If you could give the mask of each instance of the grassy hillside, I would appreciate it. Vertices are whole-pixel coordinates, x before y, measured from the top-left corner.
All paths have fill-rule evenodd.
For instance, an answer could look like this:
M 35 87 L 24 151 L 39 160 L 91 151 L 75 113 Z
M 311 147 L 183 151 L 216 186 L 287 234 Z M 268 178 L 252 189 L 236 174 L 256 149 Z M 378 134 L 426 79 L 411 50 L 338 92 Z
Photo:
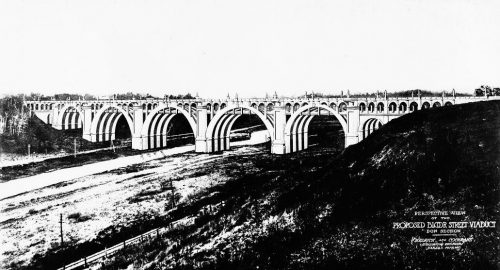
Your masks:
M 193 171 L 193 174 L 211 174 L 216 172 L 231 176 L 233 180 L 200 193 L 187 202 L 179 205 L 160 223 L 154 218 L 155 226 L 177 220 L 177 225 L 160 238 L 124 250 L 101 265 L 103 269 L 122 269 L 133 264 L 144 269 L 346 269 L 497 269 L 500 240 L 498 229 L 462 230 L 461 235 L 474 237 L 459 250 L 426 250 L 410 242 L 412 236 L 419 235 L 410 230 L 398 231 L 392 228 L 392 222 L 415 220 L 414 212 L 431 210 L 466 211 L 465 220 L 497 220 L 499 216 L 500 166 L 500 102 L 490 101 L 419 111 L 396 119 L 375 132 L 364 141 L 347 149 L 338 156 L 335 151 L 313 150 L 286 156 L 275 156 L 268 154 L 234 157 L 230 163 L 207 164 L 202 171 Z

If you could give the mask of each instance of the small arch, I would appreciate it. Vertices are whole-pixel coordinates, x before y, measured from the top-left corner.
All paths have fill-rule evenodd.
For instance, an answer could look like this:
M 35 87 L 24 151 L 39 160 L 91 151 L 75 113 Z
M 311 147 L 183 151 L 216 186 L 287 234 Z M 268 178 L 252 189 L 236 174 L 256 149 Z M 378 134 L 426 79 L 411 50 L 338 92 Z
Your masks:
M 394 102 L 392 102 L 390 103 L 388 108 L 389 112 L 394 113 L 395 113 L 398 107 L 396 103 Z
M 385 108 L 384 103 L 380 102 L 377 104 L 377 112 L 383 112 Z
M 286 103 L 285 106 L 285 111 L 287 112 L 291 112 L 292 109 L 292 105 L 290 103 Z
M 368 111 L 370 112 L 374 112 L 375 110 L 375 104 L 372 102 L 370 102 L 368 106 Z
M 346 111 L 347 110 L 347 106 L 345 102 L 341 102 L 338 107 L 338 112 L 341 113 Z
M 449 101 L 445 103 L 445 106 L 452 106 L 453 104 L 453 103 Z
M 295 112 L 296 111 L 300 108 L 300 104 L 299 103 L 295 103 L 293 107 L 293 111 Z
M 265 107 L 264 103 L 260 103 L 258 107 L 258 111 L 261 111 L 259 112 L 264 113 L 265 109 Z
M 413 102 L 411 103 L 410 104 L 410 112 L 413 112 L 418 110 L 418 104 L 417 102 Z
M 360 112 L 365 112 L 366 110 L 366 104 L 362 102 L 360 103 L 359 104 L 359 108 Z
M 428 102 L 424 102 L 422 105 L 422 109 L 429 109 L 430 107 L 430 103 Z
M 405 102 L 401 102 L 399 105 L 399 112 L 402 113 L 406 112 L 407 108 L 407 104 Z
M 269 103 L 267 106 L 267 111 L 269 112 L 274 110 L 274 104 L 273 103 Z
M 441 107 L 441 103 L 439 102 L 434 102 L 432 106 L 433 108 L 440 107 Z

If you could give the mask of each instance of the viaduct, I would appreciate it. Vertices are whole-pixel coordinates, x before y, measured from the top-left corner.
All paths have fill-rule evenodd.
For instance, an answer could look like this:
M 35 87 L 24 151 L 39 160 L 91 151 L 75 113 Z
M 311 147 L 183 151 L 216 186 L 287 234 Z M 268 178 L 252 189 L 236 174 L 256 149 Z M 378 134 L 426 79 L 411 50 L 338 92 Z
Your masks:
M 454 91 L 452 96 L 423 97 L 419 95 L 415 97 L 387 97 L 387 93 L 381 96 L 366 98 L 343 97 L 335 98 L 278 98 L 276 95 L 270 98 L 256 99 L 201 99 L 177 100 L 159 99 L 125 100 L 109 100 L 25 101 L 25 105 L 41 120 L 57 129 L 82 129 L 82 137 L 88 141 L 97 142 L 114 140 L 118 119 L 125 118 L 132 138 L 132 148 L 140 150 L 162 148 L 166 146 L 168 137 L 167 127 L 174 116 L 180 114 L 186 118 L 195 139 L 195 152 L 206 153 L 217 152 L 230 149 L 230 134 L 233 124 L 242 115 L 256 115 L 267 129 L 268 137 L 271 142 L 271 152 L 275 154 L 287 154 L 308 148 L 308 135 L 309 125 L 314 116 L 323 115 L 333 117 L 340 123 L 345 137 L 345 147 L 358 143 L 379 127 L 402 115 L 424 109 L 485 100 L 497 97 L 456 97 Z

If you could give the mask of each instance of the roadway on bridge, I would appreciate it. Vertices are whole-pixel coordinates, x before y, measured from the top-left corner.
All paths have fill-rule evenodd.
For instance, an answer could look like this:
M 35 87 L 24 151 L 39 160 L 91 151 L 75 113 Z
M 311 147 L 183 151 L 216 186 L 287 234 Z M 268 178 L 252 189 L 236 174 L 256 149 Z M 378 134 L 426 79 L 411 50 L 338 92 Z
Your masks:
M 122 157 L 116 159 L 88 164 L 77 167 L 67 168 L 19 179 L 9 181 L 4 183 L 0 183 L 0 200 L 34 190 L 59 183 L 85 176 L 99 173 L 131 165 L 145 162 L 170 156 L 189 152 L 195 150 L 194 145 L 187 145 L 158 151 L 154 152 L 150 152 L 138 155 Z M 230 143 L 234 146 L 252 145 L 265 142 L 267 138 L 266 131 L 253 132 L 250 140 L 236 142 Z

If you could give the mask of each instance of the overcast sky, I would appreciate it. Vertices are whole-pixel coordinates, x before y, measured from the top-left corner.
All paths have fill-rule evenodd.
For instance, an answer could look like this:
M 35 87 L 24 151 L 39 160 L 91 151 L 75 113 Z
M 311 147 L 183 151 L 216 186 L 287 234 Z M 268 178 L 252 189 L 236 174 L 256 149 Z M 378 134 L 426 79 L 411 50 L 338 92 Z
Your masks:
M 123 1 L 0 0 L 0 93 L 38 92 L 48 94 L 65 92 L 103 95 L 129 91 L 148 93 L 158 96 L 190 92 L 205 97 L 219 97 L 238 93 L 240 97 L 256 97 L 277 91 L 279 95 L 300 95 L 307 91 L 334 93 L 349 89 L 351 93 L 384 90 L 392 91 L 418 88 L 438 91 L 455 89 L 459 91 L 472 93 L 473 89 L 483 84 L 500 86 L 500 0 L 491 0 L 353 1 L 230 1 L 205 0 L 159 1 Z

